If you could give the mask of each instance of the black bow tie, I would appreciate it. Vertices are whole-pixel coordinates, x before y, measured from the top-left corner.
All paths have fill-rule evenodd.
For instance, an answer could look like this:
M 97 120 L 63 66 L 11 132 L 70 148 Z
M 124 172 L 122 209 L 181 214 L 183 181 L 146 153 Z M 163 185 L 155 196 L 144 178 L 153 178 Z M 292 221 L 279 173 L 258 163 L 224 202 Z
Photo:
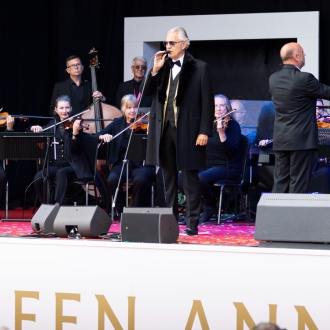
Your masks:
M 172 69 L 174 66 L 175 65 L 179 65 L 177 66 L 181 67 L 181 63 L 180 60 L 175 61 L 177 62 L 169 61 L 169 64 Z

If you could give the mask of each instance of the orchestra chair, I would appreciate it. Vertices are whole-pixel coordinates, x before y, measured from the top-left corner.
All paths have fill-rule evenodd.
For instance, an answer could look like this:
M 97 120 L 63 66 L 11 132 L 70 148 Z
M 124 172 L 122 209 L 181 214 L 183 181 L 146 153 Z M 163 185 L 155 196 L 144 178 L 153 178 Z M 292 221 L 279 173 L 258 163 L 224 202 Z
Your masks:
M 250 147 L 249 139 L 245 136 L 241 134 L 240 141 L 240 177 L 236 180 L 220 180 L 214 183 L 213 186 L 220 187 L 219 205 L 218 212 L 218 224 L 220 224 L 221 216 L 221 212 L 223 193 L 225 187 L 236 187 L 240 195 L 242 205 L 244 206 L 244 210 L 246 217 L 247 221 L 250 221 L 249 213 L 247 209 L 246 204 L 242 190 L 242 186 L 247 183 L 245 178 L 246 164 L 249 154 L 249 145 Z
M 84 188 L 85 192 L 86 206 L 90 205 L 89 204 L 89 195 L 94 196 L 95 205 L 97 204 L 97 200 L 101 198 L 100 192 L 108 192 L 105 184 L 102 180 L 100 175 L 98 172 L 97 167 L 98 145 L 98 141 L 93 134 L 83 133 L 80 144 L 90 169 L 94 177 L 83 179 L 73 178 L 69 178 L 67 182 L 68 186 L 76 185 L 80 185 Z M 56 177 L 51 182 L 51 189 L 52 187 L 51 196 L 54 193 L 56 184 Z M 106 204 L 108 204 L 108 200 L 107 196 L 102 196 Z

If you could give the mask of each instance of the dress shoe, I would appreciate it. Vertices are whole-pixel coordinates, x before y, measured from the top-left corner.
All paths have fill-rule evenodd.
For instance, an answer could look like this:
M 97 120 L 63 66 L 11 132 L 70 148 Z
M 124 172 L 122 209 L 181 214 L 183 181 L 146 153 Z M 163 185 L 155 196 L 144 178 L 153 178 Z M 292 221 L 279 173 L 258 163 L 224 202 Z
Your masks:
M 202 215 L 199 220 L 199 223 L 208 222 L 217 211 L 218 210 L 214 207 L 209 205 L 207 206 L 203 206 L 203 211 Z
M 187 227 L 183 232 L 185 234 L 189 236 L 199 235 L 198 234 L 198 229 L 197 227 L 192 229 L 192 228 Z

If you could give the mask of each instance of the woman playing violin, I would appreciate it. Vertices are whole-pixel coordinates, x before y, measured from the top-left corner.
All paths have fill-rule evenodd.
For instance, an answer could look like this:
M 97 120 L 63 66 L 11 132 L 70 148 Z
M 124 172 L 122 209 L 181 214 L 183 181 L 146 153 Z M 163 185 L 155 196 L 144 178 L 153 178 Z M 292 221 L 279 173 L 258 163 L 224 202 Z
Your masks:
M 80 120 L 75 120 L 72 126 L 72 129 L 66 129 L 62 123 L 56 126 L 55 140 L 56 152 L 56 160 L 50 160 L 49 175 L 50 179 L 56 178 L 56 185 L 54 198 L 55 204 L 60 205 L 62 204 L 65 194 L 67 186 L 67 179 L 76 177 L 80 179 L 85 179 L 87 180 L 93 177 L 86 160 L 80 144 L 81 137 L 83 133 Z M 57 114 L 61 121 L 68 119 L 72 110 L 70 97 L 64 95 L 57 98 L 54 111 L 56 116 Z M 34 184 L 40 203 L 43 203 L 43 179 L 46 175 L 45 170 L 38 172 L 35 176 L 35 180 Z M 30 131 L 35 132 L 40 132 L 44 129 L 40 126 L 30 126 Z M 52 120 L 51 123 L 45 127 L 50 126 L 53 122 Z
M 240 174 L 240 160 L 239 147 L 241 131 L 239 124 L 230 115 L 225 116 L 228 112 L 232 111 L 231 105 L 228 99 L 225 95 L 219 94 L 214 96 L 215 106 L 215 124 L 213 130 L 213 136 L 209 138 L 206 149 L 206 169 L 201 170 L 199 173 L 199 177 L 201 186 L 202 204 L 203 213 L 200 219 L 200 223 L 208 221 L 217 212 L 216 205 L 216 201 L 211 191 L 213 183 L 219 180 L 234 180 L 239 178 Z M 181 186 L 181 178 L 178 179 Z
M 125 95 L 121 101 L 121 105 L 122 117 L 116 119 L 96 135 L 100 141 L 111 142 L 110 152 L 107 161 L 107 165 L 111 167 L 111 170 L 108 179 L 109 194 L 114 196 L 119 180 L 120 174 L 128 145 L 131 130 L 128 129 L 124 131 L 123 130 L 130 125 L 136 116 L 138 100 L 132 95 Z M 151 187 L 155 173 L 153 168 L 148 166 L 143 166 L 142 161 L 129 161 L 129 175 L 133 181 L 133 195 L 132 206 L 147 207 L 151 205 Z M 121 185 L 119 185 L 119 192 L 115 204 L 118 214 L 122 213 L 125 204 L 125 200 Z M 122 182 L 125 182 L 126 178 L 126 170 L 123 170 Z M 112 141 L 113 136 L 122 131 L 124 132 L 119 135 Z M 136 129 L 136 124 L 134 124 L 132 128 Z

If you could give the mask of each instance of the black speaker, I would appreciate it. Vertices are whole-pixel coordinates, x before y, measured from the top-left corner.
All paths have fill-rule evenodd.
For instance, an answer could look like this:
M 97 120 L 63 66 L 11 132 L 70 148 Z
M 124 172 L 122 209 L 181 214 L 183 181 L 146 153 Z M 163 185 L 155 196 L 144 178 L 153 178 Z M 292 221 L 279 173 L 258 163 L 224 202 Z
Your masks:
M 98 235 L 107 233 L 112 223 L 111 219 L 107 213 L 102 209 L 98 206 L 61 206 L 54 223 L 54 231 L 57 236 L 63 237 L 67 237 L 73 228 L 77 228 L 78 232 L 84 237 L 98 237 Z
M 59 206 L 55 205 L 42 204 L 31 220 L 31 226 L 33 230 L 33 231 L 38 232 L 44 233 L 44 234 L 48 233 L 52 233 L 54 232 L 54 228 L 53 227 L 54 221 L 60 208 Z
M 263 194 L 257 206 L 256 222 L 255 229 L 255 239 L 257 240 L 277 242 L 330 243 L 330 195 L 316 194 L 273 194 Z
M 179 228 L 175 216 L 173 215 L 172 208 L 138 208 L 132 207 L 130 208 L 124 208 L 121 218 L 121 233 L 122 241 L 152 243 L 176 243 L 179 235 Z

